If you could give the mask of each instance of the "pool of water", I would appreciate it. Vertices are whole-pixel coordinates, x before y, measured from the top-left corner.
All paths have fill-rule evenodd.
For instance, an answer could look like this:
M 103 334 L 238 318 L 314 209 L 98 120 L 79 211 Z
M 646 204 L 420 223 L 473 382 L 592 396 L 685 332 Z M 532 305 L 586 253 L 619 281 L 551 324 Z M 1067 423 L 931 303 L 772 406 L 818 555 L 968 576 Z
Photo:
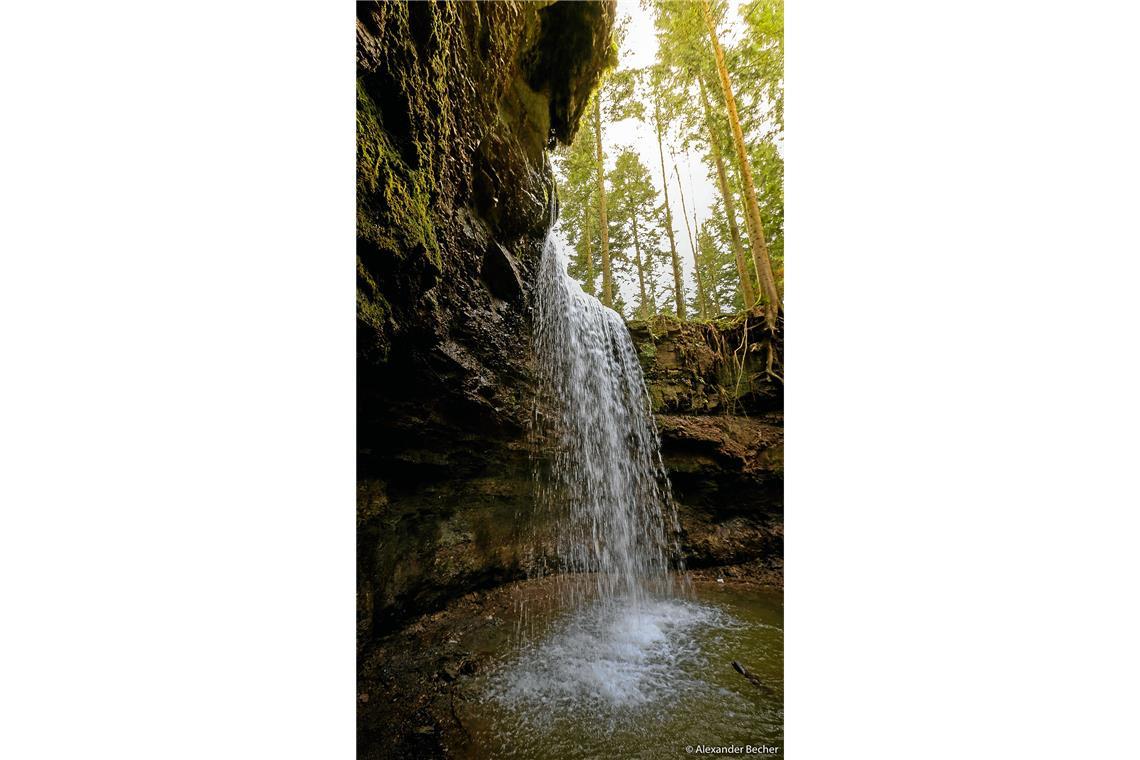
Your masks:
M 469 696 L 458 709 L 469 736 L 471 756 L 514 758 L 637 758 L 686 756 L 686 748 L 731 746 L 780 748 L 763 756 L 783 756 L 783 612 L 781 591 L 716 587 L 696 590 L 690 598 L 659 597 L 639 604 L 586 602 L 571 612 L 558 613 L 534 623 L 522 643 L 508 644 L 466 690 Z M 732 660 L 739 661 L 760 680 L 759 686 L 732 669 Z

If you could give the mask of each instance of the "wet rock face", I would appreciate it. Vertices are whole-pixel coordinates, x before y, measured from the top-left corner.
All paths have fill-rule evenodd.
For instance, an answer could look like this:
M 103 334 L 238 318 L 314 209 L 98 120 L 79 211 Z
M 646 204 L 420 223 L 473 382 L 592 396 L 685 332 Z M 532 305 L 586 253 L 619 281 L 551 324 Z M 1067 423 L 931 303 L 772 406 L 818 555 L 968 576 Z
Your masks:
M 658 318 L 649 322 L 633 322 L 628 325 L 638 350 L 661 437 L 663 458 L 670 475 L 684 535 L 683 548 L 690 568 L 745 564 L 767 569 L 782 567 L 783 498 L 783 390 L 777 353 L 769 370 L 770 341 L 760 319 L 738 320 L 719 325 L 684 324 L 667 318 Z
M 524 438 L 529 405 L 530 288 L 555 200 L 546 147 L 572 138 L 583 108 L 612 50 L 613 3 L 507 2 L 401 2 L 357 3 L 357 34 L 358 638 L 360 645 L 407 619 L 472 589 L 520 576 L 524 565 L 514 533 L 520 511 L 530 509 L 531 472 Z

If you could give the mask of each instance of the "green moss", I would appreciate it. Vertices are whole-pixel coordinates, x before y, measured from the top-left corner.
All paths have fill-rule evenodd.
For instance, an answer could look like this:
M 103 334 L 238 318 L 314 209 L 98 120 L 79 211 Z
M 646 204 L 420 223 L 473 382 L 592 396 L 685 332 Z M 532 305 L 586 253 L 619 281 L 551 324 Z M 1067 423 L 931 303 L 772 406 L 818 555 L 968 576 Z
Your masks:
M 358 78 L 357 85 L 357 147 L 358 235 L 372 241 L 382 248 L 402 254 L 410 250 L 422 250 L 437 268 L 441 268 L 441 254 L 431 215 L 431 188 L 430 175 L 422 170 L 412 170 L 404 161 L 383 128 L 381 113 Z
M 722 332 L 727 332 L 742 327 L 747 315 L 741 314 L 732 315 L 720 316 L 711 320 L 710 324 L 714 327 Z
M 779 444 L 770 447 L 764 450 L 761 456 L 760 461 L 774 473 L 782 477 L 784 470 L 784 458 L 783 445 Z
M 357 262 L 358 285 L 357 290 L 357 317 L 379 331 L 383 331 L 386 325 L 392 322 L 390 304 L 380 291 L 376 283 L 358 257 Z
M 643 365 L 652 365 L 656 358 L 657 352 L 657 345 L 651 340 L 644 342 L 637 346 L 639 355 Z

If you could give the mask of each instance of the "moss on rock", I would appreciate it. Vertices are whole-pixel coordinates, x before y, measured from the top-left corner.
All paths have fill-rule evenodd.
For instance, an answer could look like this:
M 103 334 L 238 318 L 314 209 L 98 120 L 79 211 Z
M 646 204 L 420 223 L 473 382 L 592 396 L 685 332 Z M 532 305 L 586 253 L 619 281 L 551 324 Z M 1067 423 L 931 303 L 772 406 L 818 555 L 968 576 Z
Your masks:
M 440 248 L 435 233 L 431 211 L 431 176 L 422 170 L 413 170 L 407 165 L 394 145 L 389 134 L 383 127 L 380 111 L 358 78 L 357 85 L 357 187 L 358 194 L 357 223 L 358 236 L 367 239 L 380 248 L 398 255 L 422 251 L 436 268 L 441 267 Z
M 781 380 L 769 372 L 767 363 L 770 351 L 779 349 L 755 318 L 736 317 L 713 323 L 683 322 L 667 316 L 659 316 L 647 321 L 630 321 L 628 326 L 639 356 L 655 411 L 659 413 L 714 413 L 721 410 L 744 414 L 758 414 L 782 409 L 783 389 Z

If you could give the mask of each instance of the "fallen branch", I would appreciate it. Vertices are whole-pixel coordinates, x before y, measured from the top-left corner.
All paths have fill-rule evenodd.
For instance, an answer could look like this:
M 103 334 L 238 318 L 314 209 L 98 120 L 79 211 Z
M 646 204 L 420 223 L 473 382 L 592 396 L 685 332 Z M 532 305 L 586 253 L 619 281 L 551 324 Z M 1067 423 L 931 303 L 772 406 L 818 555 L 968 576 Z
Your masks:
M 737 660 L 733 660 L 731 664 L 734 670 L 735 670 L 743 676 L 751 683 L 756 686 L 763 689 L 770 690 L 758 676 L 748 671 L 746 667 Z

